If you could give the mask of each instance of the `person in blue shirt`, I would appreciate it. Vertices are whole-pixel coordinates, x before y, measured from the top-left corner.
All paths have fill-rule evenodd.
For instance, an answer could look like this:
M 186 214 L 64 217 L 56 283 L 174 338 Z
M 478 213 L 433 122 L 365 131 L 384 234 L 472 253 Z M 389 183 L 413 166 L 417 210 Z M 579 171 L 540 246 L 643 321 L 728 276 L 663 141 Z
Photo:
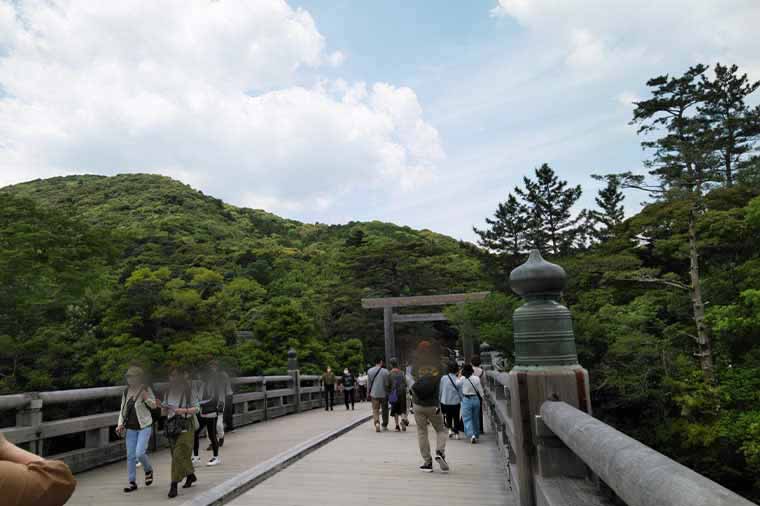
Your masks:
M 460 415 L 460 409 L 462 397 L 457 384 L 459 368 L 457 362 L 451 361 L 448 365 L 448 374 L 440 378 L 440 396 L 441 410 L 444 416 L 444 421 L 445 425 L 448 429 L 449 438 L 459 439 Z

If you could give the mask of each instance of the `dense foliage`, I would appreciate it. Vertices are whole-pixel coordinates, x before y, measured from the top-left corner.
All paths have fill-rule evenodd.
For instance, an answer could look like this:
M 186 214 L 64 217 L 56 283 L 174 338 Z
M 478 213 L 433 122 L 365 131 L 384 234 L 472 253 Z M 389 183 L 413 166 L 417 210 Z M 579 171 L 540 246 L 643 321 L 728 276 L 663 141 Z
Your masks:
M 339 370 L 346 366 L 358 369 L 382 350 L 382 314 L 361 309 L 360 298 L 479 289 L 485 285 L 478 261 L 472 252 L 454 240 L 438 234 L 378 222 L 349 224 L 342 226 L 310 225 L 282 219 L 266 212 L 232 207 L 166 177 L 143 175 L 126 175 L 113 177 L 76 176 L 36 181 L 3 189 L 0 200 L 0 391 L 9 391 L 80 387 L 121 381 L 125 366 L 135 359 L 156 367 L 173 362 L 199 366 L 211 356 L 225 357 L 241 374 L 284 372 L 288 347 L 296 348 L 304 371 L 314 372 L 328 365 Z M 456 340 L 454 330 L 440 324 L 433 328 L 409 325 L 398 327 L 400 337 L 419 334 Z

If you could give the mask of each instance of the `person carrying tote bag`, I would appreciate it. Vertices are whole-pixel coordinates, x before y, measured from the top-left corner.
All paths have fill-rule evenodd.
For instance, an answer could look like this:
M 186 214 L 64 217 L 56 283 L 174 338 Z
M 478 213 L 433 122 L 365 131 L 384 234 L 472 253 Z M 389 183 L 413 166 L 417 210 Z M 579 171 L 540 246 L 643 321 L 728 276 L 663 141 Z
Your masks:
M 473 366 L 467 363 L 462 370 L 462 376 L 457 383 L 463 396 L 462 403 L 462 416 L 464 423 L 465 434 L 470 440 L 472 444 L 477 443 L 480 435 L 480 425 L 479 414 L 481 406 L 483 393 L 482 386 L 478 377 L 473 375 Z
M 184 370 L 176 367 L 171 370 L 169 378 L 169 385 L 164 401 L 161 406 L 167 417 L 165 425 L 165 432 L 168 440 L 171 453 L 171 483 L 168 495 L 171 498 L 178 496 L 178 483 L 184 479 L 183 488 L 190 488 L 197 480 L 191 459 L 193 448 L 194 434 L 197 427 L 197 419 L 196 415 L 200 410 L 199 403 L 192 390 L 189 374 Z

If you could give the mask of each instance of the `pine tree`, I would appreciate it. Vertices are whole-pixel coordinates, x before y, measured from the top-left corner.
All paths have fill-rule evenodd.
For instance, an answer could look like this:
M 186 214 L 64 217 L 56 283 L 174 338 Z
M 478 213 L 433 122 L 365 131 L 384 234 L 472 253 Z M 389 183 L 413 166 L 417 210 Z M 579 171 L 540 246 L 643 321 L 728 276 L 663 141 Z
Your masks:
M 711 80 L 703 74 L 699 86 L 702 103 L 699 107 L 699 112 L 709 124 L 710 139 L 723 167 L 723 180 L 727 186 L 731 186 L 736 178 L 736 172 L 748 156 L 755 152 L 760 138 L 760 108 L 751 109 L 746 103 L 746 98 L 760 87 L 760 81 L 751 82 L 746 74 L 738 75 L 737 65 L 724 66 L 719 63 L 714 68 L 715 77 Z
M 709 121 L 704 115 L 696 114 L 704 98 L 698 84 L 708 67 L 700 64 L 690 68 L 681 77 L 660 76 L 646 82 L 653 96 L 649 99 L 637 102 L 632 123 L 640 125 L 639 134 L 645 134 L 648 140 L 641 142 L 643 148 L 652 150 L 653 154 L 646 164 L 650 169 L 650 174 L 658 176 L 658 186 L 645 185 L 643 176 L 624 174 L 624 186 L 642 189 L 663 199 L 685 201 L 689 204 L 688 219 L 689 285 L 682 285 L 690 294 L 696 330 L 695 340 L 699 349 L 698 356 L 705 381 L 711 384 L 714 380 L 714 367 L 711 331 L 705 319 L 697 230 L 698 219 L 704 211 L 703 198 L 704 191 L 710 184 L 721 180 L 720 161 L 715 157 Z
M 614 228 L 621 224 L 624 218 L 624 195 L 621 189 L 621 179 L 614 176 L 591 176 L 595 179 L 600 180 L 606 180 L 606 186 L 598 191 L 595 201 L 600 210 L 588 211 L 591 217 L 597 225 L 601 225 L 601 228 L 595 228 L 595 238 L 600 241 L 605 241 L 610 239 L 613 235 Z
M 535 180 L 524 177 L 525 189 L 516 188 L 516 193 L 525 201 L 527 209 L 527 235 L 530 246 L 557 255 L 566 253 L 573 247 L 577 232 L 577 225 L 583 216 L 573 216 L 572 208 L 581 196 L 582 190 L 580 186 L 568 187 L 567 181 L 561 181 L 550 166 L 544 162 L 535 172 Z
M 525 251 L 525 234 L 526 230 L 525 221 L 526 207 L 519 202 L 513 194 L 509 194 L 505 202 L 499 203 L 494 215 L 494 219 L 486 218 L 486 222 L 489 227 L 484 230 L 473 227 L 474 232 L 480 237 L 478 244 L 492 251 L 517 256 Z

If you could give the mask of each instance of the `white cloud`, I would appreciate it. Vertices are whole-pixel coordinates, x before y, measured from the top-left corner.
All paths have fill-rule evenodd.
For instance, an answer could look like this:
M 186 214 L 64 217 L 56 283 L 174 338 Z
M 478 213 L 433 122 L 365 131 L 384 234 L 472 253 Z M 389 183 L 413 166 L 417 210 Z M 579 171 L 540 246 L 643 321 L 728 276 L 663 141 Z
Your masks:
M 570 49 L 566 61 L 570 66 L 595 67 L 605 70 L 599 77 L 615 73 L 622 68 L 655 63 L 681 55 L 696 61 L 712 62 L 716 60 L 735 62 L 750 68 L 760 47 L 760 39 L 755 35 L 760 22 L 760 3 L 756 0 L 670 0 L 666 2 L 659 0 L 544 0 L 499 0 L 490 14 L 494 17 L 508 17 L 514 19 L 537 39 L 543 39 L 547 45 L 563 45 Z
M 436 129 L 426 122 L 414 90 L 385 83 L 372 84 L 320 80 L 319 68 L 340 66 L 346 56 L 340 51 L 327 52 L 326 43 L 309 13 L 279 0 L 162 1 L 92 2 L 88 0 L 24 0 L 18 4 L 0 0 L 0 184 L 65 173 L 157 172 L 176 176 L 224 198 L 281 212 L 304 213 L 311 209 L 325 210 L 335 203 L 335 197 L 353 189 L 382 187 L 389 178 L 409 189 L 432 176 L 444 154 Z

